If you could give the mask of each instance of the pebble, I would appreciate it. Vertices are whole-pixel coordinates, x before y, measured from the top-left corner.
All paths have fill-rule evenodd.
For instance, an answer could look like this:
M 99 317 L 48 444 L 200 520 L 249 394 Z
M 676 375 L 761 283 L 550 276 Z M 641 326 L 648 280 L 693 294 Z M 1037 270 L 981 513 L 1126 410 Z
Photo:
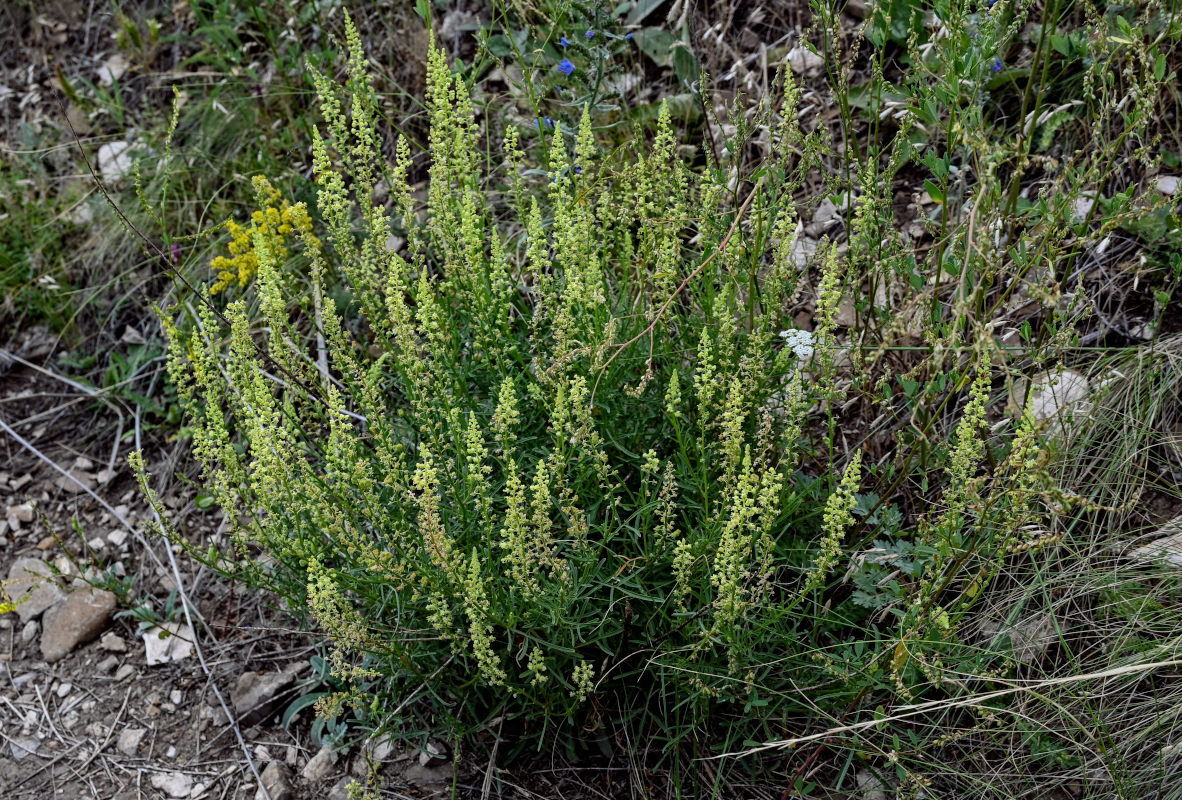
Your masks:
M 109 592 L 84 588 L 71 592 L 62 603 L 57 604 L 45 614 L 41 645 L 42 655 L 49 664 L 58 661 L 78 646 L 98 636 L 114 614 L 116 603 L 116 596 Z
M 119 735 L 117 740 L 116 749 L 125 756 L 134 757 L 147 731 L 142 728 L 130 728 L 122 731 Z
M 273 713 L 276 707 L 276 697 L 293 682 L 293 675 L 289 670 L 259 674 L 254 671 L 243 672 L 231 693 L 231 702 L 236 715 L 244 726 L 249 727 L 261 722 Z
M 113 632 L 108 632 L 102 636 L 100 643 L 100 647 L 104 650 L 115 653 L 122 653 L 127 651 L 127 646 L 125 641 L 117 634 Z
M 29 620 L 22 629 L 21 634 L 21 641 L 26 644 L 32 641 L 37 635 L 40 629 L 39 623 L 35 620 Z
M 328 793 L 328 800 L 350 800 L 349 786 L 353 779 L 348 777 L 344 777 L 336 783 Z
M 117 547 L 122 546 L 128 537 L 127 531 L 122 529 L 112 529 L 107 535 L 107 541 Z
M 175 689 L 170 692 L 169 697 L 170 702 L 175 705 L 179 705 L 183 700 L 183 695 L 182 691 L 178 689 Z
M 16 760 L 21 760 L 29 756 L 36 754 L 40 746 L 40 742 L 36 739 L 32 737 L 19 736 L 9 739 L 12 756 Z
M 72 684 L 68 683 L 62 683 L 57 689 L 56 693 L 58 698 L 62 698 L 63 699 L 69 695 L 73 688 Z
M 111 655 L 99 663 L 96 668 L 100 674 L 106 674 L 110 672 L 118 665 L 119 661 L 118 657 Z
M 52 536 L 46 536 L 37 543 L 36 548 L 42 551 L 46 551 L 53 548 L 57 542 L 56 538 Z
M 162 791 L 170 797 L 177 798 L 184 798 L 189 796 L 193 787 L 193 780 L 191 776 L 180 772 L 173 772 L 169 773 L 160 773 L 153 775 L 150 780 L 152 787 Z
M 133 163 L 130 143 L 126 141 L 112 141 L 100 146 L 97 155 L 98 168 L 103 180 L 110 182 L 117 182 L 130 173 Z
M 162 628 L 154 627 L 142 634 L 147 665 L 152 666 L 183 660 L 192 654 L 194 635 L 189 625 L 174 623 L 166 623 Z
M 130 664 L 123 664 L 115 674 L 115 681 L 123 681 L 133 676 L 136 672 L 135 667 Z
M 16 612 L 22 621 L 27 623 L 64 599 L 66 595 L 52 575 L 51 568 L 38 558 L 17 558 L 10 567 L 5 588 L 6 592 L 17 602 Z
M 291 773 L 287 766 L 277 761 L 271 761 L 261 774 L 261 785 L 255 796 L 256 800 L 264 800 L 268 794 L 272 800 L 291 800 L 293 793 L 290 783 Z
M 442 786 L 452 783 L 453 764 L 449 762 L 439 767 L 429 767 L 416 763 L 410 764 L 403 773 L 403 780 L 424 789 Z
M 317 753 L 305 766 L 301 774 L 306 779 L 314 782 L 322 780 L 332 774 L 336 755 L 335 751 L 330 746 L 324 746 Z

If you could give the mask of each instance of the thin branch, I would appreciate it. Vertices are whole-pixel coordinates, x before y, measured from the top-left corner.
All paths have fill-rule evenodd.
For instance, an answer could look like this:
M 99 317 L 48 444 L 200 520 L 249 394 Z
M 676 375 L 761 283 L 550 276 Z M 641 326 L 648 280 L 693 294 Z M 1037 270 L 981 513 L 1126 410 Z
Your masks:
M 596 392 L 601 378 L 613 361 L 629 346 L 647 335 L 652 335 L 656 325 L 672 303 L 699 274 L 709 264 L 719 255 L 726 251 L 731 239 L 738 229 L 742 219 L 763 183 L 762 177 L 736 212 L 729 230 L 713 253 L 702 261 L 681 283 L 666 300 L 654 316 L 648 326 L 635 336 L 619 345 L 613 354 L 599 369 L 589 402 L 593 406 Z M 651 351 L 648 365 L 651 369 Z

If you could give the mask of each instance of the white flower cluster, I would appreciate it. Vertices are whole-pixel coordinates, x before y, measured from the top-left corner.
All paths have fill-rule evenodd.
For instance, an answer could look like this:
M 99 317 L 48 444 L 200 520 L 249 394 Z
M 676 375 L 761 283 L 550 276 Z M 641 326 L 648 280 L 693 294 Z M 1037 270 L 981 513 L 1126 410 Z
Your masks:
M 815 336 L 808 331 L 798 329 L 783 330 L 778 334 L 785 341 L 785 345 L 793 351 L 801 365 L 813 357 Z

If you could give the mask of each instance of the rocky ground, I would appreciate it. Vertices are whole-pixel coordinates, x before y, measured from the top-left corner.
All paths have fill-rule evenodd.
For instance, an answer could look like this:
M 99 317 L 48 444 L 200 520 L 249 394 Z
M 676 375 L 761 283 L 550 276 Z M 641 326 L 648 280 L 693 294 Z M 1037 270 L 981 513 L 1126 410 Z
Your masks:
M 320 683 L 311 665 L 316 646 L 285 626 L 285 616 L 257 594 L 237 589 L 169 551 L 151 529 L 152 516 L 124 462 L 135 440 L 124 441 L 111 409 L 86 404 L 87 396 L 26 356 L 45 364 L 57 342 L 36 330 L 17 342 L 0 377 L 0 417 L 10 429 L 0 441 L 0 579 L 16 610 L 0 615 L 0 798 L 190 798 L 295 800 L 315 797 L 345 800 L 350 779 L 365 778 L 373 765 L 388 796 L 426 797 L 452 788 L 452 762 L 440 753 L 422 754 L 386 742 L 335 749 L 318 746 L 310 734 L 311 707 L 299 711 L 285 728 L 281 714 Z M 195 487 L 176 481 L 163 492 L 171 523 L 187 535 L 217 538 L 220 519 L 195 509 Z M 179 457 L 180 446 L 156 435 L 142 437 L 155 475 Z M 184 614 L 177 578 L 191 608 Z

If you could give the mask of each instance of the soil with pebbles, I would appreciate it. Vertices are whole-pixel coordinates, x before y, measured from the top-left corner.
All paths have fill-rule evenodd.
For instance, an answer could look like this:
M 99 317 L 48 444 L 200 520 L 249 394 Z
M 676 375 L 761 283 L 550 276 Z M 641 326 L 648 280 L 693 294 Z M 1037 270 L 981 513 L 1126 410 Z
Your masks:
M 177 582 L 164 541 L 152 532 L 152 512 L 143 501 L 125 458 L 135 444 L 131 419 L 73 389 L 53 374 L 56 339 L 33 329 L 3 347 L 9 357 L 0 375 L 0 417 L 11 430 L 0 434 L 0 575 L 17 608 L 0 616 L 0 797 L 195 798 L 252 800 L 261 796 L 258 774 L 273 800 L 347 797 L 346 783 L 377 765 L 380 784 L 403 796 L 430 796 L 451 788 L 451 762 L 420 764 L 418 754 L 397 746 L 322 749 L 309 736 L 312 708 L 301 710 L 286 729 L 280 714 L 303 694 L 321 688 L 308 665 L 316 647 L 267 596 L 234 587 L 178 554 L 177 571 L 194 608 L 195 634 L 188 626 L 176 596 Z M 149 470 L 160 487 L 170 524 L 192 541 L 211 542 L 221 538 L 221 513 L 198 511 L 194 483 L 159 479 L 187 462 L 183 443 L 141 429 Z M 236 721 L 231 726 L 218 694 Z

